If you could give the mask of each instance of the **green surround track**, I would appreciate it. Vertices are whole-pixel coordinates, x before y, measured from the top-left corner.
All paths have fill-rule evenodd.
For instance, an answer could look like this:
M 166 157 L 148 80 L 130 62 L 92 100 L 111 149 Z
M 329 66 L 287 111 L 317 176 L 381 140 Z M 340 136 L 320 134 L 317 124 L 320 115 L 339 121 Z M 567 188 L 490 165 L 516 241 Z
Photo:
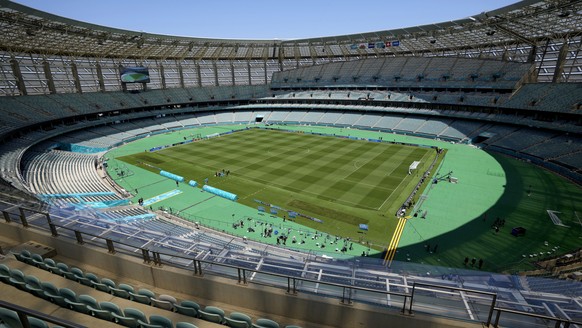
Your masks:
M 578 186 L 541 168 L 494 153 L 489 153 L 470 145 L 364 130 L 311 126 L 270 126 L 270 128 L 301 132 L 312 138 L 330 138 L 308 135 L 312 133 L 331 134 L 363 138 L 428 145 L 447 149 L 446 155 L 435 173 L 438 178 L 452 172 L 451 176 L 458 179 L 458 183 L 451 183 L 444 179 L 435 184 L 429 183 L 415 209 L 419 213 L 427 213 L 426 218 L 412 217 L 408 220 L 399 244 L 395 260 L 406 261 L 452 267 L 463 267 L 463 258 L 481 258 L 485 260 L 484 270 L 510 272 L 532 268 L 531 261 L 543 254 L 549 256 L 577 248 L 582 242 L 582 227 L 578 223 L 575 213 L 582 202 L 582 192 Z M 258 213 L 257 208 L 226 200 L 181 183 L 178 188 L 182 193 L 153 204 L 152 209 L 163 207 L 179 213 L 182 217 L 236 235 L 273 243 L 275 239 L 265 240 L 259 235 L 265 224 L 273 224 L 274 229 L 283 232 L 291 228 L 291 235 L 307 241 L 302 245 L 288 243 L 287 246 L 333 256 L 340 256 L 334 249 L 343 247 L 342 241 L 324 248 L 317 247 L 313 236 L 318 225 L 311 223 L 306 226 L 265 213 Z M 176 143 L 199 135 L 203 136 L 247 128 L 243 124 L 195 128 L 141 139 L 107 152 L 109 175 L 121 186 L 134 194 L 133 203 L 142 196 L 145 200 L 177 188 L 175 182 L 143 168 L 117 159 L 121 157 L 138 154 L 156 146 Z M 389 243 L 397 221 L 393 213 L 381 212 L 368 218 L 371 231 L 357 239 L 352 237 L 354 249 L 347 252 L 348 257 L 368 252 L 373 256 Z M 554 225 L 547 214 L 547 209 L 561 211 L 560 218 L 569 228 Z M 528 230 L 525 236 L 516 238 L 510 234 L 511 227 L 522 226 Z M 496 218 L 505 219 L 505 224 L 497 234 L 491 227 Z M 401 204 L 405 194 L 391 200 L 390 209 Z M 245 228 L 233 229 L 232 221 L 245 221 Z M 220 178 L 209 177 L 213 186 L 220 188 Z M 250 226 L 256 229 L 255 234 L 245 231 Z M 120 169 L 128 173 L 123 177 L 117 176 Z M 346 228 L 338 223 L 338 235 Z M 383 231 L 370 232 L 380 225 Z M 367 204 L 376 208 L 377 201 Z M 327 227 L 329 233 L 334 234 L 333 228 Z M 373 224 L 378 220 L 383 220 L 381 225 Z M 373 249 L 368 249 L 368 241 Z

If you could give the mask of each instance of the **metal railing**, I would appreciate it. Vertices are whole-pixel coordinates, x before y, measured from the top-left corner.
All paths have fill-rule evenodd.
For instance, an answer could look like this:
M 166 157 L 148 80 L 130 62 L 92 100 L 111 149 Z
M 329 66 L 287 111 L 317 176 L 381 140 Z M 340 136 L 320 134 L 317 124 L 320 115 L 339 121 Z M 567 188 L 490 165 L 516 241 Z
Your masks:
M 36 225 L 29 225 L 24 210 L 45 215 L 48 227 L 53 237 L 70 237 L 61 232 L 68 231 L 73 236 L 79 245 L 88 245 L 99 248 L 106 248 L 110 254 L 120 253 L 141 257 L 144 263 L 159 266 L 168 265 L 193 271 L 194 275 L 202 276 L 206 274 L 219 274 L 224 277 L 231 277 L 241 284 L 255 283 L 283 289 L 290 295 L 297 295 L 300 291 L 308 295 L 314 292 L 299 287 L 314 285 L 328 287 L 328 293 L 320 292 L 315 293 L 322 297 L 337 297 L 341 304 L 348 305 L 358 300 L 352 296 L 357 293 L 369 293 L 378 294 L 384 298 L 394 297 L 402 299 L 402 304 L 399 308 L 402 314 L 411 315 L 416 311 L 426 313 L 431 311 L 423 311 L 423 303 L 415 300 L 421 297 L 423 292 L 456 295 L 465 295 L 473 303 L 482 305 L 486 309 L 487 319 L 479 321 L 486 326 L 498 327 L 503 313 L 507 316 L 514 315 L 531 319 L 540 319 L 555 323 L 555 327 L 569 327 L 573 325 L 582 325 L 582 322 L 574 321 L 564 318 L 553 317 L 539 314 L 498 307 L 497 302 L 497 293 L 442 285 L 414 282 L 410 291 L 404 292 L 387 291 L 355 286 L 353 280 L 351 285 L 301 277 L 296 277 L 284 274 L 253 269 L 231 264 L 194 258 L 190 256 L 182 256 L 149 249 L 114 240 L 97 235 L 53 223 L 49 214 L 19 207 L 19 214 L 11 213 L 19 219 L 13 220 L 9 212 L 2 210 L 5 221 L 14 223 L 19 222 L 25 228 L 44 228 Z M 469 317 L 454 316 L 451 318 L 479 322 L 476 316 L 471 315 L 471 311 L 467 310 Z M 265 275 L 269 279 L 265 280 L 258 279 L 256 275 Z M 189 265 L 180 264 L 171 259 L 177 259 Z M 384 304 L 373 304 L 379 306 Z
M 30 328 L 31 326 L 28 317 L 33 317 L 41 320 L 47 322 L 58 325 L 65 328 L 85 328 L 87 327 L 67 320 L 48 315 L 44 313 L 28 308 L 23 307 L 0 299 L 0 308 L 4 308 L 10 310 L 15 311 L 21 323 L 23 328 Z

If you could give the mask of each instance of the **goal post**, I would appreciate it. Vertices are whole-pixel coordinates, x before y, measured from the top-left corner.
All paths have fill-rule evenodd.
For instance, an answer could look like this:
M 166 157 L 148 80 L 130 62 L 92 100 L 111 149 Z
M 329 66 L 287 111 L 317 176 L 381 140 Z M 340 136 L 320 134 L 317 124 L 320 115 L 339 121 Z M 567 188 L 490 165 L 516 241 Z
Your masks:
M 413 161 L 412 164 L 410 164 L 408 172 L 409 175 L 412 174 L 412 171 L 417 169 L 417 168 L 420 163 L 420 161 Z

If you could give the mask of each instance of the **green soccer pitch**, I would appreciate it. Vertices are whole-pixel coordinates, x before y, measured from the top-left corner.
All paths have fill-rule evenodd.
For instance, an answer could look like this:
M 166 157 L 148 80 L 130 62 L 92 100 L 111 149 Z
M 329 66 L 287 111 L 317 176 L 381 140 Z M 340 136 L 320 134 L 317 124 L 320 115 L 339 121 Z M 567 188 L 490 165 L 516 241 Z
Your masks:
M 463 262 L 466 257 L 484 259 L 483 271 L 512 272 L 534 269 L 536 259 L 554 257 L 579 248 L 582 237 L 582 188 L 566 179 L 534 165 L 474 146 L 374 131 L 331 127 L 288 125 L 276 125 L 269 128 L 282 130 L 251 129 L 153 152 L 148 151 L 153 147 L 175 144 L 203 136 L 248 129 L 243 125 L 222 125 L 180 130 L 140 139 L 111 150 L 106 155 L 109 175 L 115 182 L 133 194 L 132 201 L 156 199 L 150 207 L 169 209 L 184 218 L 238 236 L 274 244 L 277 237 L 265 238 L 261 236 L 263 224 L 271 224 L 277 229 L 306 240 L 305 244 L 292 244 L 285 247 L 332 256 L 358 256 L 367 250 L 371 256 L 382 256 L 381 251 L 391 243 L 393 236 L 399 238 L 393 260 L 427 264 L 444 268 L 466 268 Z M 404 143 L 438 147 L 446 150 L 446 156 L 439 156 L 431 174 L 439 180 L 438 185 L 427 179 L 417 195 L 417 202 L 409 214 L 420 213 L 424 215 L 409 216 L 400 234 L 396 233 L 399 221 L 395 215 L 435 156 L 433 148 L 398 145 Z M 201 184 L 207 177 L 209 185 L 239 195 L 239 201 L 233 202 L 192 187 L 185 183 L 178 184 L 159 174 L 160 168 Z M 314 231 L 352 238 L 354 249 L 340 255 L 335 244 L 323 248 L 312 238 Z M 320 224 L 305 218 L 283 221 L 284 211 L 279 211 L 278 216 L 257 211 L 256 199 L 323 220 Z M 359 138 L 384 139 L 382 143 L 325 136 L 319 134 Z M 408 175 L 408 167 L 414 160 L 421 160 L 421 165 L 412 175 Z M 525 236 L 515 237 L 509 232 L 515 227 L 527 228 Z M 556 225 L 547 212 L 554 211 L 563 224 Z M 235 229 L 232 223 L 245 219 L 245 229 Z M 224 170 L 231 171 L 228 177 L 214 177 L 215 172 Z M 506 222 L 497 233 L 494 227 L 498 218 Z M 368 232 L 357 229 L 362 222 L 369 225 Z M 445 178 L 450 174 L 459 180 L 454 184 Z M 159 196 L 172 192 L 172 197 L 157 200 Z M 246 231 L 249 224 L 257 228 L 255 232 Z M 120 170 L 127 174 L 119 177 Z
M 261 205 L 257 200 L 321 220 L 323 224 L 298 216 L 295 221 L 323 232 L 356 239 L 361 237 L 360 224 L 367 224 L 370 228 L 366 233 L 366 240 L 373 240 L 378 247 L 388 242 L 396 221 L 386 220 L 386 216 L 392 218 L 415 186 L 422 174 L 433 160 L 436 155 L 435 149 L 384 142 L 382 143 L 326 136 L 260 129 L 251 129 L 151 152 L 141 152 L 118 158 L 125 162 L 156 173 L 165 170 L 201 184 L 208 178 L 208 185 L 236 194 L 240 203 L 256 208 Z M 409 166 L 414 160 L 421 163 L 414 174 L 409 174 Z M 231 172 L 221 177 L 215 177 L 224 170 Z M 177 211 L 190 205 L 174 206 Z M 288 216 L 286 212 L 280 211 L 279 217 Z

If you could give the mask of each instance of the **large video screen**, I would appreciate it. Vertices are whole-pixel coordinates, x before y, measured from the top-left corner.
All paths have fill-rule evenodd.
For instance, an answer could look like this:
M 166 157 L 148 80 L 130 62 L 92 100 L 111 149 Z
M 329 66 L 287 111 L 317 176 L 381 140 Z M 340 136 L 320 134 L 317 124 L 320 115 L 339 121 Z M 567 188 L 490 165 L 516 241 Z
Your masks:
M 121 69 L 120 74 L 121 82 L 126 83 L 150 83 L 149 71 L 147 67 L 125 67 Z

